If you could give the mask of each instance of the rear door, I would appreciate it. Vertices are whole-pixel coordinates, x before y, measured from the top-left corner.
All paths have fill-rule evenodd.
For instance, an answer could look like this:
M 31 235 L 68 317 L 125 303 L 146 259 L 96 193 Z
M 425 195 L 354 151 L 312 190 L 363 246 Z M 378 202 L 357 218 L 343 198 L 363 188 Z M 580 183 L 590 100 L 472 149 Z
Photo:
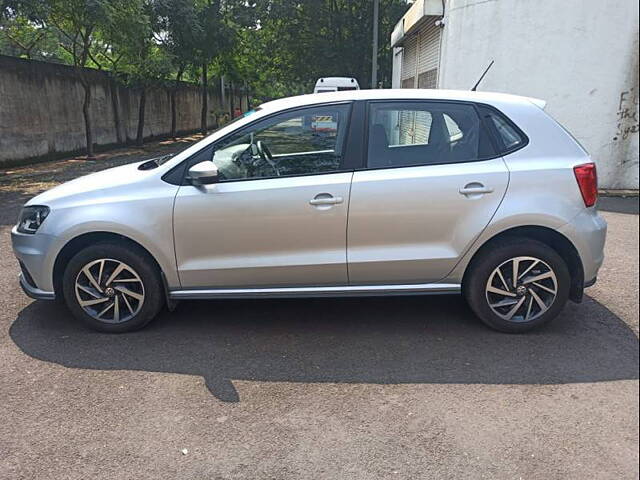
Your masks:
M 431 101 L 393 102 L 369 102 L 368 111 L 368 149 L 365 169 L 354 173 L 351 189 L 347 243 L 349 278 L 351 284 L 403 284 L 435 282 L 446 277 L 467 249 L 489 222 L 503 198 L 508 184 L 509 174 L 503 159 L 497 155 L 473 104 Z

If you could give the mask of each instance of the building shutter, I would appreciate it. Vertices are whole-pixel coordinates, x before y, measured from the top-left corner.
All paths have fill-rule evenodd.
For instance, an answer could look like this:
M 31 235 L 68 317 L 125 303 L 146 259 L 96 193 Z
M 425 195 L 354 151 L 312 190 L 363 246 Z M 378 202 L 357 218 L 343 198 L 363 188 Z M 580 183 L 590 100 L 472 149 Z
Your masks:
M 402 59 L 402 72 L 401 79 L 403 88 L 414 88 L 415 84 L 415 79 L 410 86 L 409 83 L 404 81 L 415 77 L 416 72 L 417 50 L 417 35 L 413 35 L 408 38 L 405 44 Z
M 414 135 L 413 144 L 428 144 L 428 140 L 431 127 L 432 119 L 431 113 L 426 111 L 415 111 L 415 120 Z
M 415 77 L 412 77 L 402 80 L 402 83 L 401 88 L 414 88 L 415 82 Z
M 399 145 L 423 145 L 428 144 L 429 135 L 432 121 L 432 117 L 430 112 L 421 110 L 404 110 L 399 112 Z
M 441 29 L 434 24 L 433 18 L 430 18 L 426 27 L 423 28 L 418 35 L 419 39 L 418 44 L 417 67 L 418 79 L 418 88 L 437 88 L 437 73 L 439 65 L 440 41 Z
M 437 76 L 438 68 L 433 69 L 419 74 L 418 79 L 418 88 L 433 89 L 437 88 Z
M 399 111 L 399 145 L 408 145 L 413 143 L 413 130 L 414 112 L 410 111 Z

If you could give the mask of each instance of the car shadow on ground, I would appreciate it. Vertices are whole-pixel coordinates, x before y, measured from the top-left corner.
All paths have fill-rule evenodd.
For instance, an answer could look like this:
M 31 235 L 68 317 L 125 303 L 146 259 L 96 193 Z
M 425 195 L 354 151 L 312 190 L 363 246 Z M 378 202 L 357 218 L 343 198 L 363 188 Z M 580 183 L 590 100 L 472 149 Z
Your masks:
M 552 384 L 638 379 L 638 338 L 625 323 L 603 306 L 588 297 L 582 305 L 570 304 L 556 321 L 544 328 L 522 335 L 496 333 L 478 322 L 459 297 L 429 297 L 183 302 L 173 314 L 164 313 L 144 330 L 122 335 L 102 334 L 88 330 L 72 319 L 64 307 L 42 302 L 33 302 L 22 310 L 10 329 L 11 338 L 23 352 L 37 359 L 75 368 L 109 370 L 119 369 L 201 375 L 212 393 L 222 401 L 236 402 L 240 399 L 231 380 L 397 384 L 407 383 Z

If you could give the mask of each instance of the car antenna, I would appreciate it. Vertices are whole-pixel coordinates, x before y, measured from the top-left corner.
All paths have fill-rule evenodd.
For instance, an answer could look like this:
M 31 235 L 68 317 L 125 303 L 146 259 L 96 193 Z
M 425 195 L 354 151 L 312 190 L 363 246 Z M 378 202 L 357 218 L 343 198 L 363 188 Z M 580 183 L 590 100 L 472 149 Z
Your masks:
M 494 60 L 492 60 L 479 79 L 476 83 L 472 88 L 471 91 L 475 91 L 478 89 L 477 88 L 485 76 L 494 63 Z

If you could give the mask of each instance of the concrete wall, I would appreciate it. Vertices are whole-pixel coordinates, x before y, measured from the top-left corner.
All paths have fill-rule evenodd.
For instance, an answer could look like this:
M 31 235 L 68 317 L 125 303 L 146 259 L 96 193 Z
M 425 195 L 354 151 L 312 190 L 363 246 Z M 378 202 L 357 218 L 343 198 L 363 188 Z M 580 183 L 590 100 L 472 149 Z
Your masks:
M 401 88 L 401 79 L 402 67 L 403 53 L 403 49 L 399 47 L 393 47 L 392 68 L 392 88 Z
M 86 144 L 82 106 L 84 91 L 74 75 L 74 68 L 67 66 L 0 56 L 0 166 L 36 158 L 51 158 L 67 153 L 82 151 Z M 118 85 L 105 73 L 94 70 L 87 70 L 92 86 L 92 100 L 91 107 L 95 144 L 99 146 L 118 143 L 114 117 L 114 95 L 121 119 L 121 139 L 128 143 L 135 139 L 137 131 L 138 107 L 140 95 L 139 90 Z M 156 88 L 147 91 L 144 137 L 168 136 L 171 127 L 170 96 L 168 89 Z M 183 83 L 177 93 L 177 127 L 180 132 L 191 132 L 200 128 L 201 92 L 197 86 Z M 230 98 L 227 91 L 225 106 L 221 105 L 220 82 L 212 81 L 208 103 L 209 107 L 208 124 L 211 129 L 216 127 L 216 113 L 223 110 L 228 111 Z M 242 101 L 243 111 L 247 106 L 246 96 Z M 241 98 L 236 96 L 235 105 L 240 105 Z
M 440 65 L 439 88 L 470 89 L 492 59 L 495 63 L 478 90 L 504 92 L 541 98 L 548 102 L 546 110 L 569 130 L 584 145 L 598 165 L 601 188 L 638 189 L 638 97 L 638 2 L 630 0 L 541 0 L 535 1 L 513 0 L 448 0 L 446 4 Z

